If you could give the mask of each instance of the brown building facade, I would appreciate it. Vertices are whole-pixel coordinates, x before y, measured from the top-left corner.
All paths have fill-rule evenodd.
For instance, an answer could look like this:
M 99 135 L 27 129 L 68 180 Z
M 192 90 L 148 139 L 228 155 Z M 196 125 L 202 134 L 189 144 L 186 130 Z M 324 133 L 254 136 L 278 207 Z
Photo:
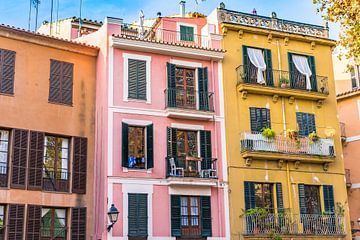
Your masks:
M 93 177 L 95 129 L 95 94 L 97 49 L 92 47 L 28 32 L 0 25 L 0 239 L 18 240 L 25 239 L 89 239 L 93 231 L 93 194 L 94 186 Z

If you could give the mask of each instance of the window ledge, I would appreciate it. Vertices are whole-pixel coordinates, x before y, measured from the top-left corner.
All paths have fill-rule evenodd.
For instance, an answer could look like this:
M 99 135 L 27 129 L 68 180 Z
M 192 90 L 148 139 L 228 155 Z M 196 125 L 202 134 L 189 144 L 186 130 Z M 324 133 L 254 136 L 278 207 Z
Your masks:
M 49 104 L 59 105 L 62 106 L 73 107 L 73 103 L 68 104 L 66 103 L 62 103 L 58 102 L 48 101 Z
M 152 103 L 147 100 L 137 99 L 135 99 L 128 98 L 123 100 L 126 102 L 130 102 L 141 103 L 150 104 Z
M 150 174 L 152 173 L 152 169 L 135 169 L 123 167 L 122 171 L 126 173 L 131 172 L 137 172 Z

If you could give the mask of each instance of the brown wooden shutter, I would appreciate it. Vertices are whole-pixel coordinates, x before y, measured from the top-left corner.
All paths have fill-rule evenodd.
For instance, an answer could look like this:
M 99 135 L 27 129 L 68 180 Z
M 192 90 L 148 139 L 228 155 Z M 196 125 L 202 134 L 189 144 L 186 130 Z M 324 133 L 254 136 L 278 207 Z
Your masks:
M 29 156 L 28 173 L 28 189 L 41 189 L 42 187 L 42 171 L 43 167 L 44 147 L 44 133 L 40 132 L 35 132 L 31 131 L 30 134 Z
M 86 192 L 86 182 L 87 160 L 87 138 L 78 137 L 74 137 L 74 150 L 73 171 L 73 179 L 72 192 L 74 193 L 85 194 Z
M 50 69 L 50 78 L 49 97 L 49 101 L 51 102 L 67 104 L 72 104 L 73 82 L 73 65 L 74 64 L 55 60 L 51 60 Z
M 72 208 L 71 219 L 71 240 L 86 240 L 86 208 Z
M 26 240 L 39 240 L 40 238 L 41 217 L 41 206 L 29 205 L 28 204 L 27 217 L 27 221 L 26 236 Z
M 27 156 L 28 142 L 28 135 L 29 135 L 27 130 L 15 129 L 13 131 L 13 145 L 12 166 L 11 187 L 14 188 L 20 188 L 25 189 L 26 179 Z
M 14 92 L 14 85 L 15 65 L 15 59 L 16 53 L 13 51 L 8 50 L 0 49 L 0 92 L 2 93 L 9 94 L 13 94 Z
M 9 206 L 8 225 L 7 223 L 8 229 L 8 240 L 19 240 L 23 239 L 24 220 L 25 216 L 24 215 L 25 207 L 24 205 L 10 204 Z

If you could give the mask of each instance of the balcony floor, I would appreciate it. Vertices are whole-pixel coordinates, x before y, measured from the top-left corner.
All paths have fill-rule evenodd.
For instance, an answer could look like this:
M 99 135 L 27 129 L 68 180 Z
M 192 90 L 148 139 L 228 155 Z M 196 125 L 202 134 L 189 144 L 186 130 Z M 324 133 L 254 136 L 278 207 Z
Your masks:
M 168 180 L 169 185 L 183 185 L 202 186 L 217 186 L 218 179 L 216 178 L 209 178 L 191 177 L 167 177 L 167 182 Z

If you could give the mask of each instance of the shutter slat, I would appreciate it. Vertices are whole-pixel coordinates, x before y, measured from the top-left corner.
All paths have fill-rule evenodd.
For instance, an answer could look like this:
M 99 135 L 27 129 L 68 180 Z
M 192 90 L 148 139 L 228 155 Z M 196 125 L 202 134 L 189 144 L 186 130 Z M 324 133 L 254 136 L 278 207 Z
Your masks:
M 14 92 L 14 84 L 15 66 L 15 62 L 16 52 L 8 50 L 2 49 L 1 48 L 0 55 L 0 92 L 6 94 L 13 94 Z
M 180 237 L 182 233 L 181 232 L 181 215 L 180 196 L 178 195 L 171 195 L 171 236 L 176 237 Z
M 67 104 L 72 105 L 73 85 L 73 78 L 74 64 L 65 62 L 51 59 L 50 62 L 50 78 L 49 97 L 49 101 L 57 103 Z
M 296 115 L 297 123 L 299 127 L 299 135 L 302 136 L 307 136 L 311 133 L 316 131 L 315 115 L 310 113 L 297 112 Z
M 42 187 L 42 174 L 43 168 L 44 146 L 44 133 L 31 131 L 30 134 L 29 154 L 28 175 L 28 189 L 41 189 Z
M 209 107 L 208 90 L 208 71 L 207 67 L 203 68 L 198 68 L 198 80 L 199 98 L 199 110 L 205 111 L 209 111 Z
M 74 193 L 85 194 L 86 192 L 86 187 L 87 165 L 87 138 L 79 137 L 74 137 L 74 150 L 73 167 L 73 171 L 72 192 Z
M 242 45 L 244 46 L 242 46 L 243 56 L 243 71 L 245 79 L 245 83 L 249 83 L 250 82 L 250 78 L 248 74 L 249 70 L 248 72 L 249 66 L 249 59 L 247 51 L 247 46 Z
M 211 132 L 209 131 L 202 131 L 204 130 L 200 131 L 200 156 L 203 158 L 201 162 L 201 167 L 203 170 L 207 169 L 211 169 L 212 148 L 211 143 Z
M 129 193 L 128 196 L 128 201 L 129 205 L 128 210 L 128 232 L 129 236 L 134 237 L 144 237 L 148 235 L 148 215 L 147 194 L 137 194 Z
M 201 231 L 202 237 L 211 237 L 212 235 L 212 227 L 211 208 L 211 200 L 210 196 L 200 196 L 201 212 Z
M 317 84 L 316 71 L 315 60 L 314 56 L 309 56 L 308 59 L 309 66 L 311 70 L 312 74 L 310 78 L 311 80 L 311 90 L 316 92 L 317 90 Z
M 29 205 L 28 204 L 27 211 L 27 220 L 26 239 L 29 240 L 39 240 L 40 238 L 41 216 L 42 218 L 41 206 Z
M 334 213 L 334 206 L 335 208 L 334 201 L 334 195 L 333 186 L 331 185 L 325 185 L 323 186 L 324 204 L 324 208 L 325 212 L 330 213 Z
M 71 211 L 71 240 L 86 240 L 86 208 L 72 208 Z
M 141 60 L 129 59 L 128 60 L 128 97 L 132 99 L 135 99 L 146 100 L 146 61 Z
M 298 185 L 299 203 L 300 213 L 302 214 L 306 214 L 307 212 L 307 211 L 305 203 L 305 188 L 304 184 L 300 184 Z
M 280 183 L 276 183 L 276 193 L 277 203 L 277 207 L 279 212 L 283 212 L 284 209 L 283 198 L 282 184 Z
M 123 122 L 122 125 L 122 167 L 128 167 L 128 124 L 127 124 Z
M 8 234 L 8 240 L 18 240 L 23 239 L 24 224 L 25 214 L 25 205 L 10 204 L 9 206 L 8 223 L 8 230 L 7 228 Z
M 168 81 L 167 88 L 168 86 L 167 93 L 167 98 L 168 104 L 167 102 L 168 107 L 176 107 L 176 66 L 175 64 L 167 63 L 167 83 Z
M 273 77 L 272 61 L 272 57 L 271 50 L 269 49 L 264 49 L 264 58 L 266 65 L 266 85 L 269 86 L 274 86 Z
M 28 136 L 29 134 L 27 130 L 15 129 L 13 131 L 13 147 L 12 166 L 11 187 L 14 188 L 18 188 L 25 189 L 26 179 L 26 172 L 28 152 L 27 153 L 28 147 Z
M 246 210 L 257 207 L 256 206 L 255 197 L 255 186 L 253 182 L 244 181 L 244 188 L 245 204 L 245 208 Z
M 147 149 L 147 168 L 149 169 L 154 167 L 154 161 L 153 144 L 153 124 L 146 126 L 146 133 L 147 141 L 146 139 Z
M 288 53 L 288 64 L 290 79 L 290 87 L 293 88 L 294 88 L 296 83 L 295 82 L 294 69 L 294 65 L 292 57 L 293 55 L 292 53 Z

